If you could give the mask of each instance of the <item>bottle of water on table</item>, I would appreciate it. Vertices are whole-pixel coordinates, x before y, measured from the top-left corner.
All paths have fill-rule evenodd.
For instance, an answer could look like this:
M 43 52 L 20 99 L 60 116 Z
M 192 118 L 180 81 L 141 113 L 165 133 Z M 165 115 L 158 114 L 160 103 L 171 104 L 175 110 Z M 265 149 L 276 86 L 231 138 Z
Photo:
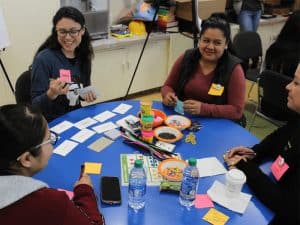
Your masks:
M 192 206 L 194 205 L 197 192 L 198 183 L 199 177 L 199 173 L 197 167 L 196 168 L 197 160 L 194 158 L 190 158 L 188 161 L 188 165 L 184 168 L 183 175 L 183 179 L 182 179 L 180 192 L 179 201 L 181 205 L 187 207 L 188 209 Z
M 128 203 L 131 208 L 133 208 L 137 213 L 137 211 L 145 206 L 146 185 L 146 175 L 145 171 L 143 167 L 143 161 L 141 160 L 135 160 L 134 166 L 130 172 L 129 178 L 129 182 L 128 197 L 129 195 Z

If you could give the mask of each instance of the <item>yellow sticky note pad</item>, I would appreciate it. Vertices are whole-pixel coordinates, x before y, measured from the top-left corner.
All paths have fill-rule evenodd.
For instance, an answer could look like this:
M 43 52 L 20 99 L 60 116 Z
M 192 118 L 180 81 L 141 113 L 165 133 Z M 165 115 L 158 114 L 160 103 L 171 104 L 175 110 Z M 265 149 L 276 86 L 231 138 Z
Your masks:
M 84 173 L 91 174 L 99 174 L 101 173 L 102 165 L 101 163 L 94 163 L 90 162 L 86 162 L 85 161 L 84 166 L 85 164 Z
M 226 215 L 213 208 L 212 208 L 204 215 L 203 220 L 204 220 L 214 225 L 224 225 L 229 219 L 230 218 Z
M 220 96 L 222 95 L 224 90 L 224 86 L 223 86 L 219 84 L 212 83 L 212 84 L 208 93 L 210 95 L 216 96 Z

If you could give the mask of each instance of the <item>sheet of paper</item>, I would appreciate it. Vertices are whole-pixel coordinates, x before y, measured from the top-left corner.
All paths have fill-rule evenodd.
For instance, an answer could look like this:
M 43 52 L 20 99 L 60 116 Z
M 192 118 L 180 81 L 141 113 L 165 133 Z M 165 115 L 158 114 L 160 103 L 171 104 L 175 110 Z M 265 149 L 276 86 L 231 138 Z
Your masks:
M 196 195 L 195 204 L 195 208 L 210 208 L 214 207 L 214 205 L 212 201 L 208 195 L 206 194 L 198 194 Z
M 216 157 L 209 157 L 205 158 L 197 159 L 197 169 L 198 167 L 200 177 L 212 176 L 226 173 L 227 171 L 223 165 L 221 163 Z
M 59 72 L 60 76 L 60 80 L 65 82 L 67 83 L 71 83 L 71 72 L 70 70 L 60 69 Z
M 79 121 L 73 125 L 79 129 L 84 129 L 88 127 L 97 123 L 98 123 L 98 121 L 93 119 L 89 117 L 88 117 L 84 119 Z
M 208 191 L 207 192 L 207 193 L 212 200 L 217 203 L 235 212 L 237 212 L 243 214 L 245 211 L 249 203 L 252 196 L 248 194 L 242 192 L 236 197 L 227 197 L 226 192 L 225 185 L 219 182 L 220 181 L 215 181 Z
M 177 100 L 176 103 L 174 110 L 176 112 L 182 115 L 184 115 L 183 102 L 179 100 Z
M 204 220 L 214 225 L 224 225 L 229 219 L 230 218 L 226 215 L 213 208 L 212 208 L 204 215 L 203 220 Z
M 78 103 L 79 99 L 79 95 L 75 92 L 77 91 L 68 91 L 66 96 L 69 101 L 69 106 L 74 106 Z
M 129 115 L 117 121 L 116 124 L 120 127 L 122 127 L 133 132 L 131 128 L 130 128 L 126 122 L 126 120 L 129 121 L 138 122 L 140 119 L 137 117 L 133 115 Z
M 102 165 L 101 163 L 85 162 L 84 165 L 85 165 L 84 169 L 84 173 L 91 174 L 99 174 L 101 173 Z
M 102 137 L 100 138 L 88 146 L 88 148 L 94 151 L 99 152 L 106 148 L 106 147 L 112 143 L 113 143 L 113 141 L 105 137 Z
M 121 136 L 121 132 L 120 131 L 116 129 L 114 129 L 104 132 L 104 135 L 112 140 L 116 140 L 117 138 Z
M 68 140 L 65 140 L 64 142 L 59 145 L 59 146 L 55 148 L 53 152 L 60 155 L 65 156 L 75 148 L 78 144 L 78 143 Z
M 67 130 L 73 126 L 73 123 L 72 123 L 68 121 L 64 121 L 60 123 L 49 129 L 52 131 L 58 134 L 59 134 Z
M 71 141 L 72 140 L 82 143 L 95 134 L 97 132 L 88 129 L 84 129 L 78 132 L 74 135 L 71 137 Z
M 115 112 L 121 114 L 125 114 L 128 110 L 132 108 L 132 106 L 127 104 L 122 103 L 114 109 L 113 108 L 113 112 Z
M 115 116 L 116 114 L 112 112 L 108 111 L 105 111 L 99 114 L 94 117 L 93 118 L 98 121 L 101 122 L 103 122 Z
M 68 196 L 70 200 L 72 200 L 74 196 L 74 192 L 63 189 L 57 189 L 58 191 L 62 191 L 66 193 L 67 197 Z
M 176 146 L 175 144 L 168 143 L 161 141 L 156 141 L 155 145 L 165 150 L 165 151 L 172 152 L 173 152 Z
M 99 96 L 98 92 L 96 90 L 93 86 L 86 86 L 88 87 L 80 88 L 78 91 L 78 95 L 79 93 L 80 97 L 84 99 L 89 92 L 91 92 L 97 97 Z
M 157 169 L 160 162 L 155 157 L 151 156 L 147 156 L 140 154 L 120 154 L 121 171 L 121 175 L 122 185 L 128 185 L 129 181 L 129 174 L 130 170 L 134 167 L 134 163 L 136 159 L 139 159 L 143 161 L 143 166 L 145 170 L 147 178 L 147 185 L 152 186 L 159 186 L 162 180 L 162 176 L 159 174 L 158 169 Z
M 118 127 L 112 122 L 108 122 L 94 127 L 92 129 L 96 131 L 97 133 L 101 133 Z

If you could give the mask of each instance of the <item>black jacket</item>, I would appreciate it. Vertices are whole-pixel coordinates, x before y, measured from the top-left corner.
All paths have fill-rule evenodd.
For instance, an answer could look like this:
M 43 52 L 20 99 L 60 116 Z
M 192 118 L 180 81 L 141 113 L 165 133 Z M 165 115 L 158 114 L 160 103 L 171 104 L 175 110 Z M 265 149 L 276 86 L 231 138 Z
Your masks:
M 290 122 L 286 125 L 278 129 L 268 136 L 260 143 L 256 145 L 252 148 L 257 154 L 255 158 L 247 162 L 241 161 L 237 164 L 237 168 L 241 169 L 247 175 L 247 183 L 259 199 L 276 214 L 270 224 L 275 225 L 299 225 L 300 223 L 299 215 L 300 189 L 299 163 L 300 159 L 300 122 L 299 117 L 294 121 Z M 258 166 L 265 160 L 270 160 L 274 161 L 280 154 L 289 166 L 289 168 L 279 181 L 276 181 L 262 172 Z

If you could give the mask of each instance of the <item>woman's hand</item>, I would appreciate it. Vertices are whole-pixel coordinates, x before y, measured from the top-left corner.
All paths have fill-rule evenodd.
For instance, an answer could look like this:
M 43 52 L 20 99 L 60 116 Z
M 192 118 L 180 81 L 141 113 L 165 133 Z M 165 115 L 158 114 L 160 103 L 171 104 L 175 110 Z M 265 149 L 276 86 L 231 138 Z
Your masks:
M 74 188 L 79 185 L 82 184 L 86 184 L 93 188 L 93 186 L 89 175 L 84 173 L 83 173 L 81 177 L 80 177 L 78 181 L 75 182 L 74 187 Z
M 66 95 L 69 90 L 69 86 L 66 82 L 62 81 L 58 78 L 50 81 L 49 88 L 46 93 L 48 97 L 52 100 L 56 99 L 58 96 L 59 95 Z
M 184 102 L 184 106 L 183 104 L 184 111 L 190 114 L 195 115 L 199 115 L 201 110 L 201 104 L 203 104 L 199 101 L 193 100 L 187 100 L 185 101 Z
M 97 96 L 91 91 L 89 92 L 85 95 L 84 100 L 87 102 L 92 102 L 96 100 Z
M 252 149 L 241 146 L 239 146 L 231 149 L 224 154 L 224 156 L 223 156 L 225 161 L 229 167 L 235 166 L 239 161 L 243 159 L 245 161 L 250 160 L 254 158 L 256 154 L 255 153 Z
M 177 99 L 178 100 L 177 96 L 174 94 L 176 93 L 170 92 L 166 94 L 163 99 L 163 104 L 167 106 L 172 106 L 173 108 L 176 104 Z

